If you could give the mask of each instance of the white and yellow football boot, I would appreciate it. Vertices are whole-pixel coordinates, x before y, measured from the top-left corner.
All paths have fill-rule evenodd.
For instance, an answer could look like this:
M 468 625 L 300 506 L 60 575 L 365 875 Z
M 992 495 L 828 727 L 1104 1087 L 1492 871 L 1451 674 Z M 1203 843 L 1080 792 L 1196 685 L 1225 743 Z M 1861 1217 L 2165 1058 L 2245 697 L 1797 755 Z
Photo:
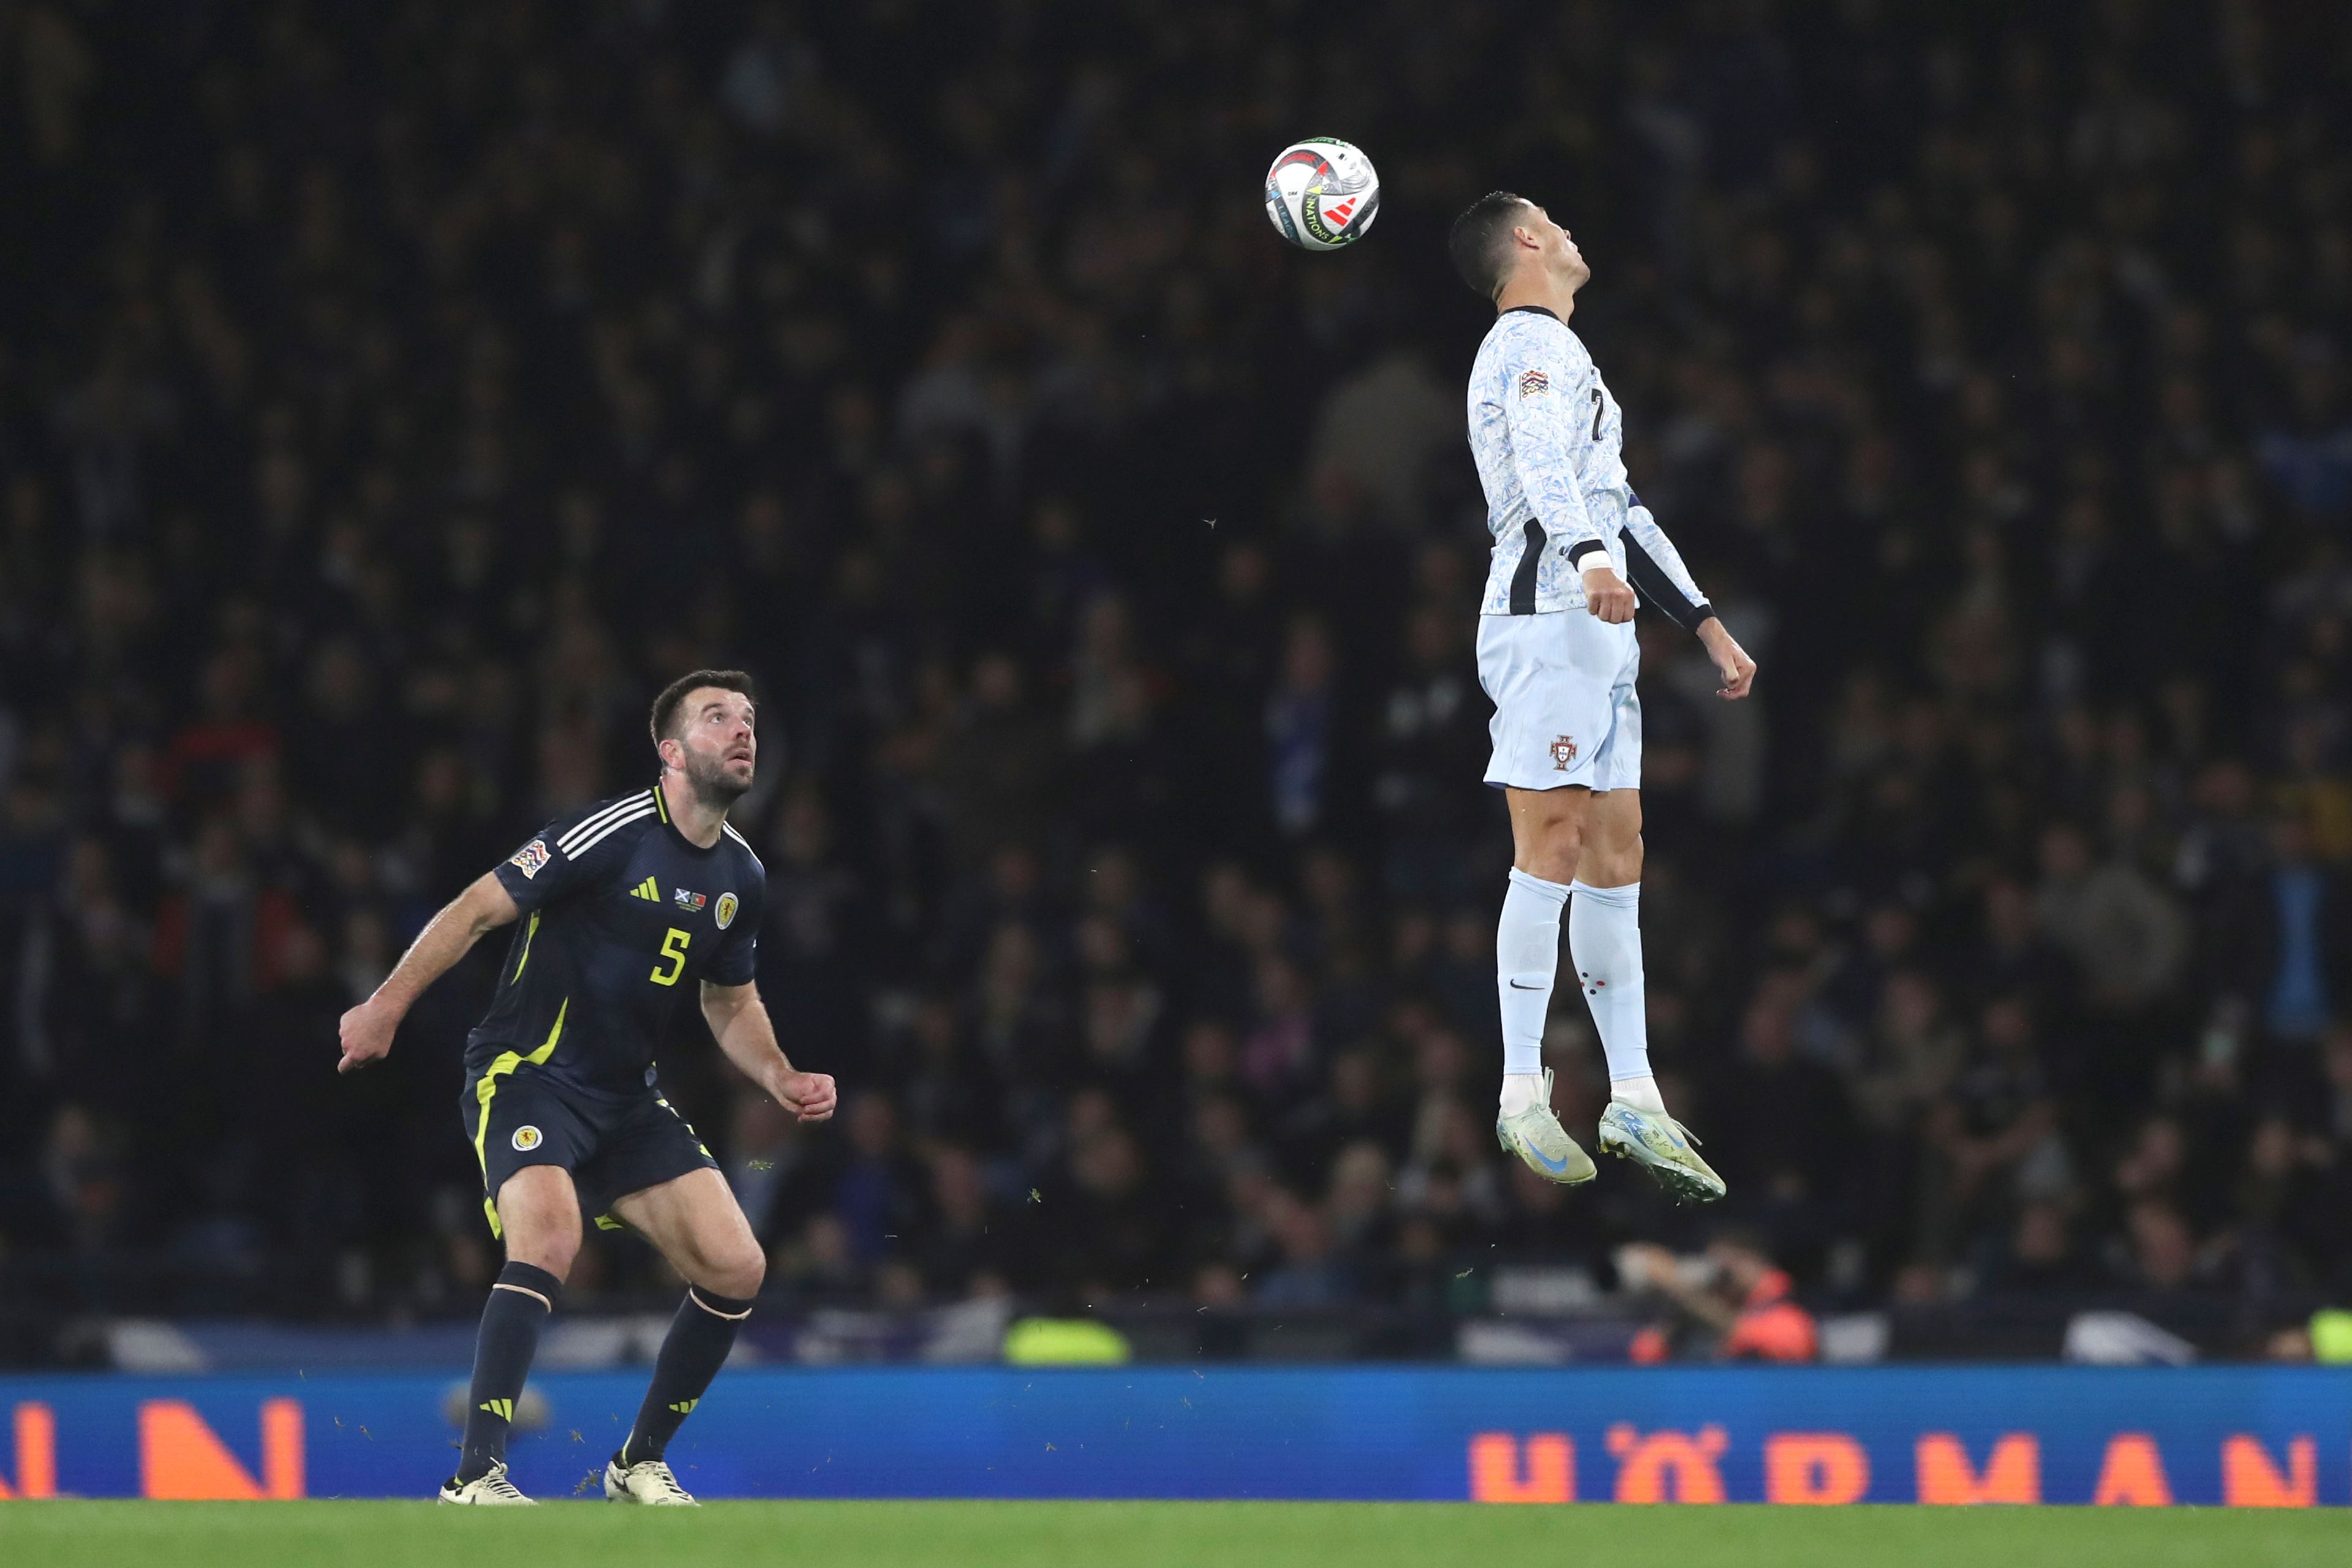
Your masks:
M 1541 1098 L 1534 1104 L 1513 1113 L 1498 1114 L 1496 1130 L 1500 1147 L 1520 1158 L 1528 1167 L 1549 1181 L 1564 1185 L 1578 1185 L 1593 1180 L 1598 1171 L 1591 1156 L 1564 1131 L 1550 1105 L 1553 1074 L 1549 1068 L 1543 1072 Z
M 1724 1181 L 1694 1149 L 1698 1140 L 1672 1117 L 1613 1100 L 1601 1118 L 1598 1141 L 1601 1150 L 1632 1161 L 1645 1169 L 1676 1202 L 1708 1203 L 1723 1198 L 1727 1189 Z

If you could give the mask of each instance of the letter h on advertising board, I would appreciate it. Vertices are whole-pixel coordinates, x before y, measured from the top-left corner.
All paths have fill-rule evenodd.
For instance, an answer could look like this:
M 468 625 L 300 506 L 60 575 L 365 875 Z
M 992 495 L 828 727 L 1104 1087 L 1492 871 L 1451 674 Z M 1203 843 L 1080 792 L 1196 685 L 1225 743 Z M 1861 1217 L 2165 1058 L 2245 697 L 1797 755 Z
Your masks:
M 1475 1501 L 1504 1503 L 1562 1503 L 1575 1500 L 1573 1444 L 1565 1434 L 1533 1434 L 1527 1439 L 1523 1472 L 1517 1439 L 1506 1433 L 1486 1433 L 1472 1437 L 1469 1449 L 1471 1496 Z

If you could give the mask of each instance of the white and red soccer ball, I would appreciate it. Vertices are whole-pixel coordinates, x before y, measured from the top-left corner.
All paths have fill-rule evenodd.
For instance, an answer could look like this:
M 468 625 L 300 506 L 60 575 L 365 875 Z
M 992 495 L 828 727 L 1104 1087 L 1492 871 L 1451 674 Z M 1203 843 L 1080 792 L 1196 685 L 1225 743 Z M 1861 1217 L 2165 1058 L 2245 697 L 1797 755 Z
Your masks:
M 1380 193 L 1379 178 L 1369 157 L 1352 144 L 1331 138 L 1309 138 L 1290 145 L 1275 161 L 1266 177 L 1265 204 L 1269 220 L 1288 242 L 1310 251 L 1336 250 L 1352 243 L 1368 230 L 1377 214 Z

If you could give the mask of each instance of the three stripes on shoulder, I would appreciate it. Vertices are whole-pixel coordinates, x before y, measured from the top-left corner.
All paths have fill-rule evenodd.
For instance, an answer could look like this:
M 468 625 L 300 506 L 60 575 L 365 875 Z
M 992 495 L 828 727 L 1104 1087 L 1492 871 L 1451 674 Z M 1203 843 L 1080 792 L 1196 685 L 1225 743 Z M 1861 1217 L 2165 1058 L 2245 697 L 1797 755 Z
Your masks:
M 587 817 L 558 837 L 558 847 L 567 858 L 577 859 L 613 832 L 656 811 L 656 805 L 651 791 L 627 797 Z

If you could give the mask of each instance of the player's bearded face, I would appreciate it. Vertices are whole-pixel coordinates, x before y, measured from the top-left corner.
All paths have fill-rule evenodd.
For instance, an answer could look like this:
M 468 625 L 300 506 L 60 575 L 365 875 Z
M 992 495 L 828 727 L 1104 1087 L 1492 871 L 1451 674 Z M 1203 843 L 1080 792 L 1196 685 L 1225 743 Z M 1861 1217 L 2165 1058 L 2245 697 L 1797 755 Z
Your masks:
M 730 805 L 751 789 L 755 775 L 757 742 L 748 714 L 706 709 L 703 722 L 693 727 L 682 740 L 683 771 L 699 800 L 717 805 Z
M 754 743 L 747 734 L 740 742 L 726 742 L 707 748 L 689 745 L 687 749 L 685 773 L 699 799 L 715 804 L 730 804 L 751 789 L 757 762 Z

